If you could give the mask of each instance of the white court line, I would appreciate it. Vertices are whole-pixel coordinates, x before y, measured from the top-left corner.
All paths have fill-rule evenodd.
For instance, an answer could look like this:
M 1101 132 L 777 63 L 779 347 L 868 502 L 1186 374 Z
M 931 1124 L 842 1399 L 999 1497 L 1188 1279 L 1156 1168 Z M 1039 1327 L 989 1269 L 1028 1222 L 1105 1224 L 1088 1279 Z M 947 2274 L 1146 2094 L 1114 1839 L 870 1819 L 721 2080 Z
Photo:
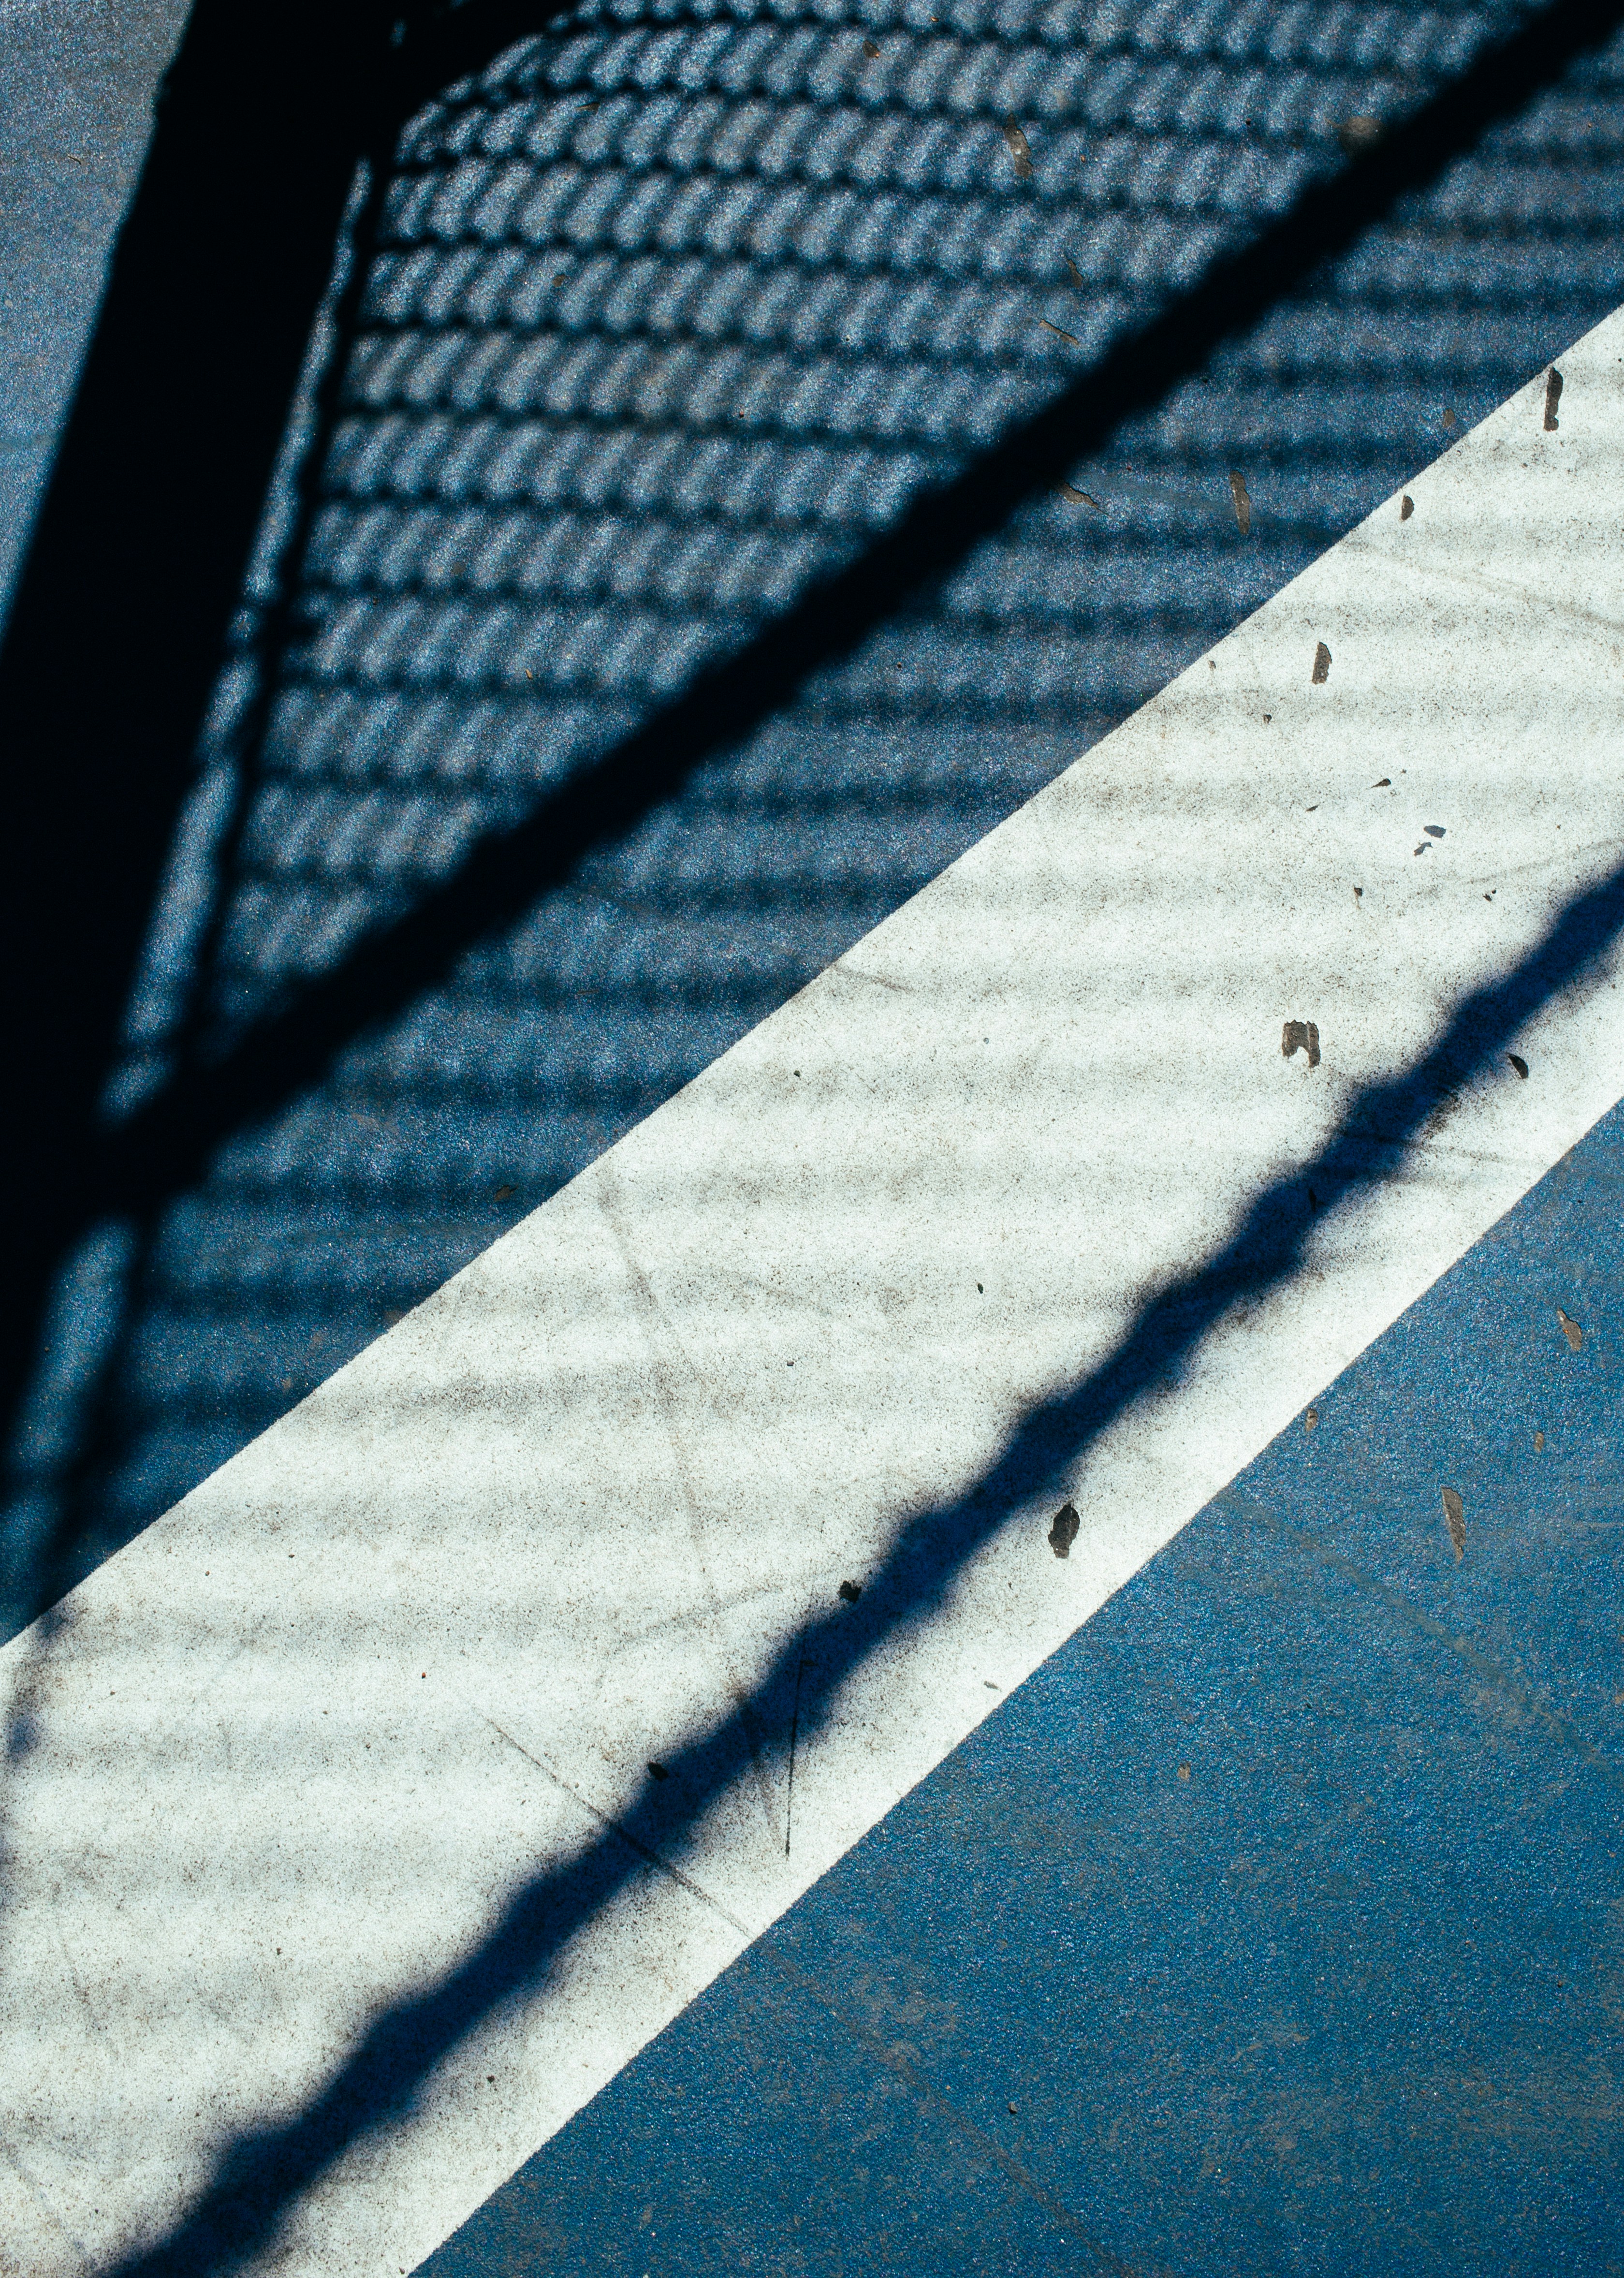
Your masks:
M 1149 1294 L 1218 1249 L 1253 1195 L 1320 1149 L 1354 1093 L 1423 1054 L 1463 992 L 1524 957 L 1567 898 L 1611 869 L 1624 829 L 1614 733 L 1624 672 L 1624 318 L 1613 317 L 1565 358 L 1559 432 L 1544 433 L 1536 381 L 1380 512 L 711 1069 L 80 1587 L 54 1641 L 37 1628 L 6 1651 L 11 1683 L 31 1688 L 37 1742 L 10 1770 L 0 1955 L 0 2267 L 51 2278 L 160 2237 L 208 2182 L 216 2145 L 317 2095 L 371 2017 L 469 1955 L 527 1877 L 567 1863 L 645 1788 L 645 1769 L 728 1713 L 848 1579 L 871 1579 L 904 1519 L 972 1484 L 1032 1402 L 1097 1364 Z M 1010 1517 L 929 1614 L 887 1640 L 800 1747 L 788 1857 L 783 1753 L 766 1750 L 672 1849 L 685 1880 L 640 1870 L 558 1957 L 539 1990 L 509 2000 L 438 2065 L 410 2110 L 344 2157 L 297 2201 L 263 2268 L 393 2278 L 419 2260 L 979 1721 L 1125 1581 L 1572 1144 L 1624 1089 L 1624 1007 L 1614 960 L 1527 1024 L 1528 1080 L 1499 1063 L 1464 1089 L 1391 1177 L 1324 1221 L 1290 1285 L 1228 1317 L 1169 1387 L 1113 1426 L 1068 1475 L 1082 1531 L 1064 1563 L 1046 1540 L 1056 1494 Z M 1281 1055 L 1285 1019 L 1315 1021 L 1323 1060 Z

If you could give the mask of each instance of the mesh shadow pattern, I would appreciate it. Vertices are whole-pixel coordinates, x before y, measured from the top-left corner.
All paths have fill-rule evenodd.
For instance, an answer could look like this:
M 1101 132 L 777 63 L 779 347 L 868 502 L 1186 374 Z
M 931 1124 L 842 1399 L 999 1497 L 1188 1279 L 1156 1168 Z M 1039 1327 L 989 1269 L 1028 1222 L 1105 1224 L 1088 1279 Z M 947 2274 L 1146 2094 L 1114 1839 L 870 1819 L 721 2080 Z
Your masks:
M 354 212 L 210 718 L 108 1108 L 114 1118 L 208 1057 L 635 724 L 895 518 L 922 482 L 963 464 L 1515 20 L 1507 9 L 1364 6 L 755 7 L 599 0 L 421 111 Z M 221 1150 L 206 1182 L 143 1221 L 95 1227 L 66 1272 L 11 1522 L 14 1542 L 68 1544 L 65 1580 L 95 1563 L 892 911 L 1620 299 L 1624 68 L 1612 52 L 1581 65 L 1105 449 L 810 684 L 778 692 L 759 728 L 510 928 L 477 944 L 403 1018 L 355 1043 L 323 1086 Z M 1239 529 L 1231 472 L 1245 477 L 1251 524 Z

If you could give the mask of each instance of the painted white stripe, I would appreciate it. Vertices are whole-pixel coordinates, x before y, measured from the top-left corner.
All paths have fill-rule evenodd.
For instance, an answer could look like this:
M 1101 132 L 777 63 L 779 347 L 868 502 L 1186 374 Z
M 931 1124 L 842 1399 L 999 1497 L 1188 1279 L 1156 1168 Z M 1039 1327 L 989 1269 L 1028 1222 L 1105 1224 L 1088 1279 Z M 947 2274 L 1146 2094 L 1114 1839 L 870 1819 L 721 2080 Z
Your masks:
M 1613 738 L 1624 669 L 1624 319 L 1614 317 L 1567 356 L 1558 434 L 1536 382 L 1388 507 L 649 1121 L 78 1590 L 60 1635 L 37 1628 L 5 1656 L 37 1736 L 7 1776 L 0 2262 L 46 2278 L 163 2235 L 208 2182 L 214 2146 L 319 2094 L 371 2017 L 470 1954 L 526 1878 L 567 1863 L 639 1801 L 645 1768 L 726 1716 L 846 1579 L 869 1579 L 906 1519 L 972 1485 L 1031 1404 L 1107 1357 L 1147 1296 L 1219 1250 L 1255 1191 L 1320 1150 L 1356 1091 L 1424 1054 L 1463 992 L 1526 956 L 1566 898 L 1610 869 L 1624 826 Z M 530 1992 L 509 1999 L 437 2067 L 411 2110 L 343 2159 L 297 2202 L 266 2268 L 393 2277 L 418 2260 L 923 1774 L 1113 1591 L 1585 1131 L 1624 1087 L 1624 1010 L 1615 962 L 1527 1024 L 1528 1081 L 1500 1062 L 1465 1089 L 1392 1176 L 1325 1220 L 1290 1286 L 1237 1307 L 1165 1391 L 1138 1403 L 1071 1469 L 1082 1533 L 1064 1563 L 1045 1539 L 1057 1494 L 1010 1517 L 919 1620 L 889 1634 L 799 1747 L 788 1856 L 782 1754 L 736 1778 L 672 1853 L 620 1885 Z M 1323 1062 L 1281 1055 L 1290 1018 L 1317 1023 Z

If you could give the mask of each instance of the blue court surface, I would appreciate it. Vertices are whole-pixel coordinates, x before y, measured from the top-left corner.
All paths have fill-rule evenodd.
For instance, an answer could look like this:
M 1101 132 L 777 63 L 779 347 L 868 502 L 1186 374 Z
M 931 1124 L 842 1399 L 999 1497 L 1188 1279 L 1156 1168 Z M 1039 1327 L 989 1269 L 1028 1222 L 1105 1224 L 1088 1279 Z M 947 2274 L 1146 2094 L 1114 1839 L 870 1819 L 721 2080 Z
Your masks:
M 1620 1266 L 1624 1241 L 1624 799 L 1617 762 L 1624 547 L 1624 34 L 1607 6 L 588 1 L 241 13 L 215 0 L 0 0 L 0 706 L 10 1030 L 0 2037 L 0 2271 L 113 2278 L 316 2272 L 1409 2274 L 1624 2273 Z

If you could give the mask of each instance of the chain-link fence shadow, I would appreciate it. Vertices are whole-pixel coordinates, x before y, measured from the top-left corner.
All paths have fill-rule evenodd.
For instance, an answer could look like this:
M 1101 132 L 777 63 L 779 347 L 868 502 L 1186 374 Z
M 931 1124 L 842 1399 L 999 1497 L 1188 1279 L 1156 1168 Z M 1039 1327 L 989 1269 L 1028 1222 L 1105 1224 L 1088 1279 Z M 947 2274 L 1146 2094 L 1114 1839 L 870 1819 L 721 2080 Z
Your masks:
M 335 287 L 220 675 L 106 1105 L 112 1120 L 163 1097 L 529 812 L 886 529 L 926 484 L 967 465 L 1450 73 L 1513 19 L 1479 10 L 1252 11 L 678 9 L 591 7 L 427 103 L 350 217 L 350 283 Z M 800 687 L 492 936 L 449 960 L 442 981 L 343 1051 L 327 1080 L 213 1148 L 201 1184 L 85 1227 L 60 1281 L 12 1510 L 17 1617 L 90 1567 L 684 1082 L 1130 711 L 1619 298 L 1620 76 L 1610 54 L 1584 62 L 1096 454 Z
M 869 557 L 926 485 L 981 464 L 1140 325 L 1456 72 L 1500 21 L 1481 13 L 901 16 L 654 14 L 621 6 L 534 37 L 426 104 L 351 198 L 346 240 L 214 692 L 116 1066 L 97 1070 L 111 1138 L 207 1090 L 211 1074 L 476 867 L 492 834 L 522 826 L 791 613 L 820 576 Z M 698 761 L 592 830 L 546 889 L 460 910 L 432 979 L 367 998 L 319 1076 L 207 1128 L 202 1175 L 149 1176 L 130 1208 L 88 1194 L 55 1302 L 11 1507 L 16 1620 L 95 1563 L 675 1089 L 1066 764 L 1617 301 L 1620 69 L 1612 52 L 1576 65 L 1246 330 L 1052 481 L 1016 492 L 996 532 L 891 596 L 815 669 L 736 692 Z M 229 2267 L 346 2146 L 400 2109 L 446 2046 L 536 1973 L 627 1872 L 608 1840 L 523 1892 L 468 1965 L 407 1994 L 286 2125 L 221 2143 L 214 2184 L 134 2268 Z M 996 1525 L 1247 1288 L 1295 1270 L 1301 1226 L 1267 1192 L 1224 1250 L 1147 1309 L 1109 1365 L 1033 1412 L 975 1489 L 917 1517 L 820 1664 L 808 1716 Z M 1330 1194 L 1389 1167 L 1445 1084 L 1586 967 L 1620 921 L 1614 876 L 1399 1083 L 1379 1090 L 1314 1173 Z M 653 1846 L 736 1775 L 745 1724 L 723 1703 L 644 1812 Z M 787 1662 L 761 1687 L 761 1714 L 782 1720 Z

